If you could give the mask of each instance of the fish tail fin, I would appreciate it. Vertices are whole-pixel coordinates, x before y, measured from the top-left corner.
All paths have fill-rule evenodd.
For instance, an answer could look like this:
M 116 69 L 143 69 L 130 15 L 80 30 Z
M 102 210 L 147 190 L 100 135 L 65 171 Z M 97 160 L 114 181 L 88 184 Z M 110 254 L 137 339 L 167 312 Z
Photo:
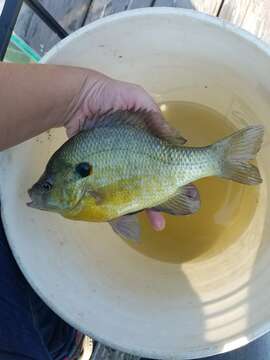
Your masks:
M 259 126 L 251 126 L 244 129 L 240 130 L 218 142 L 213 145 L 214 149 L 217 153 L 219 166 L 219 176 L 225 178 L 241 183 L 253 185 L 261 183 L 262 181 L 258 168 L 249 162 L 250 160 L 254 160 L 261 147 L 263 138 L 264 130 L 263 126 L 257 125 Z

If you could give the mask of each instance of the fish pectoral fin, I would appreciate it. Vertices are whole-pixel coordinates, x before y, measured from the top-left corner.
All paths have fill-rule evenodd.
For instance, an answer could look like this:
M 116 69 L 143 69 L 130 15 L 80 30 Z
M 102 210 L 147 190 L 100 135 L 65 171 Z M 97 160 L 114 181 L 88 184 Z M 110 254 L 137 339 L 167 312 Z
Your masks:
M 196 212 L 200 207 L 200 196 L 196 186 L 192 184 L 189 184 L 179 188 L 174 196 L 167 201 L 151 209 L 156 211 L 163 212 L 173 215 L 188 215 Z
M 138 242 L 140 239 L 141 231 L 139 221 L 137 216 L 135 215 L 126 215 L 121 217 L 120 217 L 109 222 L 113 229 L 115 233 L 116 233 L 122 238 L 126 240 L 130 240 Z
M 104 199 L 103 200 L 103 196 L 102 193 L 91 189 L 89 189 L 86 191 L 86 195 L 87 195 L 95 200 L 96 205 L 101 205 Z

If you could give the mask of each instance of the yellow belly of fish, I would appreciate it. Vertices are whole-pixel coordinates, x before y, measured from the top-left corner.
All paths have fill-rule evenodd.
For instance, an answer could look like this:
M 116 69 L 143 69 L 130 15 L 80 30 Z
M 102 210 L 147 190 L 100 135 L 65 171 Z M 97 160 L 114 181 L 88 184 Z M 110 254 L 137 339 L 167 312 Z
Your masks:
M 97 204 L 91 199 L 84 199 L 80 206 L 79 210 L 78 210 L 63 214 L 64 217 L 74 220 L 77 220 L 93 222 L 105 222 L 121 216 L 127 213 L 132 212 L 132 198 L 128 205 L 120 203 L 121 197 L 120 195 L 119 199 L 114 198 L 114 200 L 102 205 L 101 204 Z M 140 205 L 143 207 L 143 204 Z
M 106 221 L 107 214 L 103 211 L 101 211 L 100 207 L 94 204 L 90 201 L 85 200 L 81 205 L 79 210 L 63 213 L 62 215 L 66 218 L 73 220 L 85 221 L 94 222 L 102 222 Z
M 94 222 L 106 222 L 126 214 L 134 212 L 160 204 L 161 199 L 167 200 L 168 196 L 168 188 L 162 188 L 159 182 L 153 180 L 143 185 L 135 182 L 131 187 L 124 182 L 105 187 L 101 190 L 96 191 L 99 198 L 98 200 L 92 196 L 87 196 L 82 199 L 77 207 L 71 211 L 61 214 L 68 219 Z
M 144 207 L 144 201 L 138 201 L 138 199 L 144 199 L 134 188 L 133 191 L 115 191 L 115 187 L 112 189 L 108 187 L 104 189 L 97 194 L 101 198 L 98 200 L 94 198 L 90 195 L 82 199 L 78 207 L 69 212 L 63 214 L 64 217 L 74 220 L 88 221 L 93 222 L 105 222 L 113 219 L 128 213 L 136 210 L 132 209 L 140 209 Z

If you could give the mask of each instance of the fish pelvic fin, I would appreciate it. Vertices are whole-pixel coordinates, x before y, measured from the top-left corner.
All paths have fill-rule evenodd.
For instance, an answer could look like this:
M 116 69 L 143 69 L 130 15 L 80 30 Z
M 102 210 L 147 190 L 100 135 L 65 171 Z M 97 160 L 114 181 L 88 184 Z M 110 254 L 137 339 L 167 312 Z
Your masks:
M 124 240 L 137 242 L 140 240 L 141 234 L 141 230 L 139 222 L 137 215 L 133 214 L 129 215 L 125 215 L 110 221 L 110 224 L 115 233 L 119 235 Z
M 263 139 L 264 130 L 263 126 L 257 125 L 259 126 L 251 126 L 244 129 L 240 130 L 218 142 L 213 145 L 213 149 L 217 153 L 219 168 L 219 176 L 225 178 L 241 183 L 252 185 L 261 183 L 262 181 L 258 168 L 248 161 L 254 160 L 261 147 Z

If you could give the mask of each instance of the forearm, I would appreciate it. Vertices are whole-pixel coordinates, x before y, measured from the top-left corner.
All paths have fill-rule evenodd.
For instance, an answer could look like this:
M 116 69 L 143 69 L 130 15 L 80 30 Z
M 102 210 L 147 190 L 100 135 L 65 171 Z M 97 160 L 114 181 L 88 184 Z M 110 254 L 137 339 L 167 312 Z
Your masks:
M 33 65 L 10 64 L 0 63 L 0 151 L 13 145 L 17 144 L 53 127 L 63 126 L 72 112 L 76 109 L 78 98 L 83 92 L 83 88 L 86 82 L 88 82 L 87 86 L 91 88 L 91 81 L 94 85 L 101 74 L 85 69 L 72 67 L 49 65 Z

